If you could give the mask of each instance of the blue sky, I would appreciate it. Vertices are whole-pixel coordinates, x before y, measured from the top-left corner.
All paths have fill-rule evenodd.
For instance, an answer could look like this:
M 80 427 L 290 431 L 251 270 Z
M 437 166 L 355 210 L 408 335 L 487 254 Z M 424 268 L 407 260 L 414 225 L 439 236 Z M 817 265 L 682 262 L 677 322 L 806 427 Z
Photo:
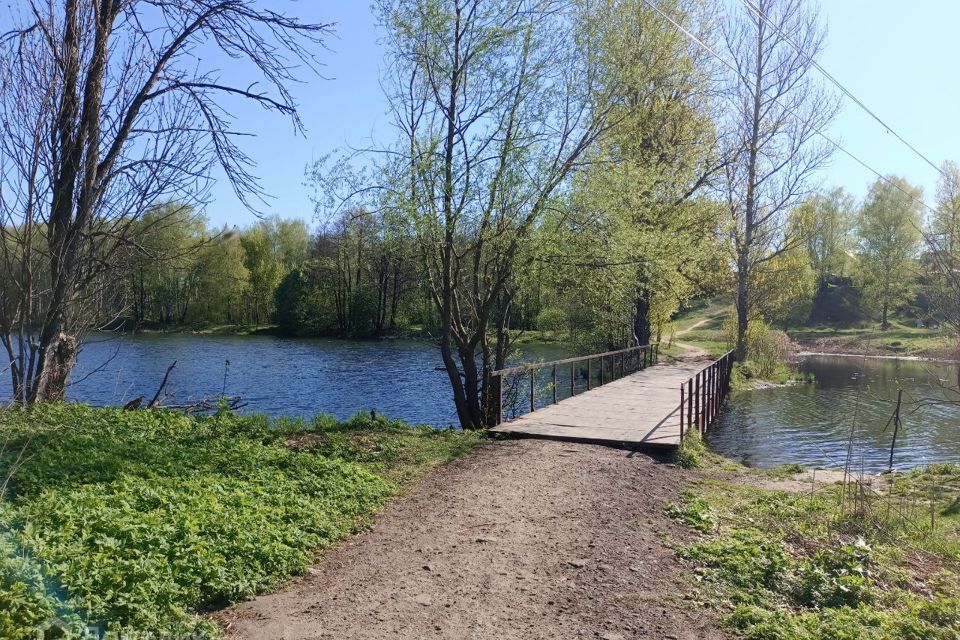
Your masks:
M 956 0 L 822 0 L 821 11 L 829 27 L 828 45 L 821 64 L 900 134 L 936 163 L 949 159 L 960 161 L 960 74 L 956 71 L 960 50 L 956 44 L 956 28 L 960 21 L 960 3 Z M 265 190 L 274 197 L 266 208 L 269 212 L 313 221 L 310 191 L 303 183 L 306 164 L 338 148 L 366 146 L 375 137 L 392 135 L 379 82 L 382 56 L 373 14 L 367 0 L 342 0 L 338 2 L 303 1 L 279 3 L 308 21 L 337 22 L 337 37 L 329 40 L 330 51 L 321 53 L 326 79 L 311 77 L 294 89 L 308 133 L 296 137 L 288 120 L 244 104 L 235 109 L 238 128 L 258 134 L 242 144 L 258 165 L 255 170 Z M 831 136 L 883 174 L 898 174 L 923 187 L 929 203 L 935 192 L 936 172 L 852 103 L 847 103 L 831 129 Z M 822 176 L 825 186 L 842 185 L 860 199 L 875 176 L 839 152 Z M 221 179 L 214 191 L 214 200 L 206 211 L 214 224 L 246 225 L 255 220 Z

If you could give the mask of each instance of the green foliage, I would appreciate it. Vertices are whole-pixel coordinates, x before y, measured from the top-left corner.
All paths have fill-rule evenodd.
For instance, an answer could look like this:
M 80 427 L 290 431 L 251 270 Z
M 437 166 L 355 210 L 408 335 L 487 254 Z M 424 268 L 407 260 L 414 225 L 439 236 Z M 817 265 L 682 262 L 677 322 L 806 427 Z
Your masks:
M 860 240 L 860 249 L 858 267 L 858 278 L 867 299 L 880 312 L 882 328 L 886 329 L 888 325 L 888 314 L 898 305 L 905 301 L 915 275 L 915 261 L 921 240 L 922 214 L 918 202 L 922 201 L 922 190 L 899 177 L 891 177 L 887 181 L 877 180 L 872 186 L 860 213 L 858 229 Z
M 754 315 L 747 326 L 746 339 L 748 358 L 745 362 L 738 363 L 736 367 L 741 377 L 747 379 L 753 378 L 783 383 L 790 379 L 790 373 L 787 364 L 792 356 L 792 345 L 789 338 L 784 332 L 774 330 L 758 315 Z M 728 344 L 734 344 L 736 337 L 736 318 L 732 313 L 724 323 Z
M 734 602 L 758 603 L 763 601 L 765 591 L 776 588 L 784 581 L 790 562 L 789 556 L 783 545 L 762 531 L 747 528 L 735 530 L 728 535 L 721 536 L 683 548 L 679 553 L 684 558 L 701 562 L 703 567 L 702 575 L 705 579 L 731 586 Z
M 689 431 L 685 434 L 681 443 L 676 452 L 676 461 L 679 466 L 689 469 L 695 469 L 702 468 L 705 464 L 704 458 L 708 454 L 708 450 L 699 433 L 695 431 Z
M 825 193 L 816 195 L 800 206 L 814 222 L 812 232 L 807 235 L 806 247 L 818 282 L 822 282 L 831 276 L 845 276 L 855 240 L 852 232 L 855 223 L 853 197 L 842 188 L 836 188 Z
M 874 582 L 871 568 L 873 564 L 872 549 L 862 538 L 858 538 L 854 543 L 820 550 L 811 557 L 804 559 L 799 567 L 795 598 L 796 602 L 803 606 L 813 608 L 837 608 L 845 606 L 855 607 L 863 603 L 868 604 L 872 602 L 875 594 L 872 588 Z
M 54 614 L 74 611 L 86 622 L 110 628 L 155 633 L 196 633 L 203 637 L 216 637 L 217 631 L 195 613 L 270 590 L 308 566 L 316 551 L 359 528 L 405 482 L 424 470 L 470 450 L 478 436 L 409 427 L 393 420 L 358 418 L 342 425 L 324 417 L 308 428 L 300 421 L 235 416 L 223 411 L 212 417 L 192 418 L 166 411 L 126 412 L 73 405 L 47 405 L 28 410 L 7 410 L 5 431 L 15 440 L 30 436 L 29 459 L 14 476 L 12 500 L 3 504 L 0 541 L 6 559 L 0 565 L 0 603 L 10 603 L 0 615 L 0 637 L 17 637 Z
M 670 517 L 676 519 L 701 532 L 706 533 L 714 530 L 717 524 L 717 514 L 705 499 L 699 497 L 689 491 L 685 491 L 680 503 L 670 503 L 666 509 L 666 514 Z
M 538 232 L 536 252 L 548 266 L 536 284 L 544 283 L 547 307 L 565 312 L 572 340 L 580 351 L 599 351 L 637 339 L 646 342 L 661 339 L 669 319 L 686 300 L 718 285 L 728 270 L 723 264 L 713 231 L 718 225 L 720 210 L 716 203 L 700 194 L 699 182 L 715 160 L 715 129 L 710 117 L 710 81 L 699 62 L 700 50 L 675 31 L 663 28 L 663 18 L 641 0 L 593 0 L 583 3 L 583 47 L 595 51 L 599 92 L 611 94 L 613 126 L 595 145 L 583 170 L 576 174 L 570 199 L 547 214 L 547 221 Z M 695 32 L 705 17 L 705 5 L 696 0 L 670 0 L 661 9 Z
M 904 504 L 904 496 L 934 496 L 941 519 L 934 530 L 924 524 L 924 509 L 888 510 L 882 501 L 872 508 L 861 500 L 856 512 L 848 499 L 853 490 L 831 485 L 815 493 L 792 493 L 760 489 L 754 485 L 719 482 L 702 482 L 701 491 L 685 491 L 679 504 L 669 506 L 667 513 L 707 536 L 678 550 L 681 556 L 697 564 L 698 577 L 727 612 L 722 620 L 743 637 L 758 640 L 912 639 L 953 640 L 960 638 L 960 545 L 960 513 L 952 514 L 949 506 L 960 497 L 960 470 L 954 465 L 940 465 L 899 477 L 891 487 L 890 504 Z M 941 494 L 931 494 L 931 487 L 940 487 Z

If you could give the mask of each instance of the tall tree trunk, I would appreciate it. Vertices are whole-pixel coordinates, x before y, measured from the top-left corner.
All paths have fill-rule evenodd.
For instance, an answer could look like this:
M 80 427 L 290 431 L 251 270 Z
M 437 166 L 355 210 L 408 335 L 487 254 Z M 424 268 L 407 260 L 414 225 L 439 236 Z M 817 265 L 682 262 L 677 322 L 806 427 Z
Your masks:
M 638 286 L 635 291 L 635 298 L 633 324 L 633 337 L 635 342 L 635 346 L 641 346 L 650 344 L 652 334 L 649 313 L 650 315 L 650 290 L 643 286 Z
M 747 259 L 742 255 L 738 262 L 736 311 L 737 315 L 737 336 L 735 350 L 735 354 L 737 361 L 741 362 L 745 361 L 747 354 L 747 344 L 746 339 L 749 320 L 749 277 Z

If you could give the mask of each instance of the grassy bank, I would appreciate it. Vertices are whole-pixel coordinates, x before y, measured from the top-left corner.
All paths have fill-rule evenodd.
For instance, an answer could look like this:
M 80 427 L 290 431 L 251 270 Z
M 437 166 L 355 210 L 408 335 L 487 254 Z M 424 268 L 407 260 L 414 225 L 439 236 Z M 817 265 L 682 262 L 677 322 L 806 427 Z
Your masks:
M 678 502 L 667 507 L 668 514 L 690 526 L 699 536 L 695 542 L 678 547 L 678 554 L 696 566 L 694 578 L 705 601 L 721 610 L 723 623 L 737 634 L 752 640 L 922 640 L 955 640 L 960 637 L 960 466 L 940 465 L 883 480 L 814 485 L 807 478 L 788 480 L 800 470 L 792 466 L 765 472 L 747 471 L 717 460 L 692 446 L 686 452 L 686 462 L 707 469 Z
M 792 340 L 803 349 L 817 352 L 940 358 L 948 359 L 956 357 L 956 340 L 947 329 L 918 328 L 909 319 L 891 320 L 891 326 L 885 331 L 878 325 L 867 325 L 855 327 L 841 327 L 823 326 L 792 328 L 788 332 Z
M 420 473 L 473 449 L 478 436 L 361 417 L 342 424 L 323 417 L 312 423 L 225 414 L 197 419 L 166 411 L 125 412 L 74 405 L 54 405 L 0 413 L 0 445 L 4 445 L 0 479 L 17 459 L 21 461 L 0 507 L 0 638 L 34 638 L 36 626 L 55 616 L 76 630 L 87 624 L 110 630 L 218 637 L 218 630 L 198 614 L 279 587 L 284 580 L 305 570 L 319 550 L 366 525 L 374 512 Z

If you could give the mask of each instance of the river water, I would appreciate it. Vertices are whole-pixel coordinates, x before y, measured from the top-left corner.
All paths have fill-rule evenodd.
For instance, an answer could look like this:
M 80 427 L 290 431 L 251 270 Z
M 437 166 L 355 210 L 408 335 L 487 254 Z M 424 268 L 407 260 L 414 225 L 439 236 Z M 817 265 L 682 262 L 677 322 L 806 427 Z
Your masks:
M 819 356 L 805 358 L 801 363 L 802 370 L 813 375 L 816 382 L 796 386 L 734 393 L 715 430 L 708 437 L 709 446 L 719 453 L 749 465 L 766 467 L 784 463 L 798 463 L 808 466 L 843 467 L 849 449 L 854 468 L 876 473 L 887 468 L 894 429 L 887 424 L 894 410 L 899 388 L 904 390 L 902 412 L 904 427 L 898 435 L 894 456 L 894 468 L 905 469 L 937 462 L 960 463 L 960 395 L 943 387 L 956 384 L 958 366 L 910 361 Z
M 242 411 L 309 418 L 322 412 L 343 420 L 357 412 L 373 410 L 409 422 L 445 426 L 457 423 L 446 374 L 442 370 L 438 348 L 428 342 L 399 340 L 359 341 L 313 339 L 284 339 L 268 336 L 200 336 L 188 334 L 148 334 L 133 336 L 92 335 L 81 352 L 68 398 L 97 405 L 120 405 L 140 396 L 152 397 L 169 365 L 177 361 L 166 390 L 176 395 L 168 402 L 182 404 L 222 393 L 243 398 L 247 405 Z M 960 463 L 960 404 L 930 403 L 960 397 L 944 392 L 943 383 L 956 380 L 956 365 L 856 358 L 809 357 L 800 366 L 815 377 L 816 383 L 733 394 L 718 424 L 707 439 L 715 451 L 754 467 L 796 462 L 810 466 L 842 466 L 852 436 L 854 465 L 873 472 L 886 469 L 893 429 L 884 429 L 893 410 L 898 389 L 904 389 L 904 429 L 899 435 L 893 464 L 900 469 L 942 461 Z M 514 360 L 529 361 L 559 358 L 567 354 L 561 346 L 529 346 Z M 0 401 L 9 396 L 6 380 L 0 380 Z
M 181 404 L 221 394 L 240 396 L 247 405 L 242 411 L 309 417 L 325 412 L 343 420 L 358 412 L 374 409 L 392 418 L 444 427 L 457 422 L 447 375 L 442 370 L 439 349 L 429 342 L 405 340 L 360 341 L 313 339 L 285 339 L 269 336 L 201 336 L 189 334 L 142 334 L 134 336 L 91 335 L 80 353 L 67 398 L 96 405 L 121 405 L 140 396 L 153 397 L 168 366 L 177 361 L 166 390 L 175 394 L 167 404 Z M 557 346 L 525 347 L 519 357 L 527 361 L 563 356 Z M 10 397 L 6 380 L 0 380 L 0 400 Z

